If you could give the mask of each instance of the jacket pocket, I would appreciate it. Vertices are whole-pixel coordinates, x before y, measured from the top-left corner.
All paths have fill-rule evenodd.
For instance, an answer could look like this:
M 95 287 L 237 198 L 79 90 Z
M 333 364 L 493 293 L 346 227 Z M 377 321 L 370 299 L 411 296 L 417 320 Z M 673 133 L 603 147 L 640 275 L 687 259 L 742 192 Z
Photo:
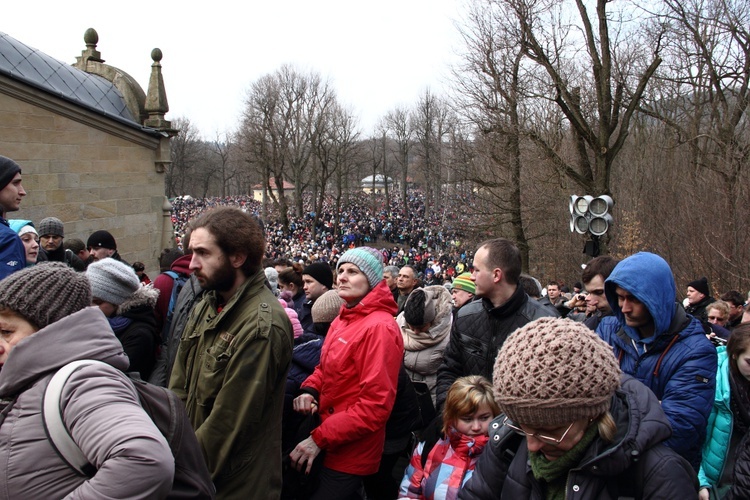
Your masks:
M 197 403 L 203 406 L 211 406 L 222 387 L 225 375 L 227 366 L 231 357 L 230 353 L 226 349 L 227 346 L 217 345 L 212 346 L 204 353 L 197 379 L 196 395 Z
M 473 337 L 468 336 L 461 333 L 459 337 L 461 345 L 462 345 L 467 356 L 474 358 L 484 359 L 486 355 L 487 350 L 487 346 L 479 340 Z

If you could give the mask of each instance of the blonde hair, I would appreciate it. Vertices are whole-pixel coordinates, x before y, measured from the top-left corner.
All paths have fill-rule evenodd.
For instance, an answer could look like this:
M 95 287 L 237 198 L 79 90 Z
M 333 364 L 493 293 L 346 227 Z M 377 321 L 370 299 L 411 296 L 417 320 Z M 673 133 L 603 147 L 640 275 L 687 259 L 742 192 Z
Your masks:
M 604 442 L 609 443 L 613 442 L 617 431 L 617 426 L 609 411 L 607 411 L 595 420 L 598 428 L 598 432 L 601 438 Z
M 493 388 L 490 382 L 484 377 L 477 375 L 472 375 L 459 378 L 453 383 L 448 391 L 443 410 L 443 433 L 447 435 L 451 427 L 455 425 L 459 418 L 465 415 L 470 415 L 474 413 L 483 405 L 487 405 L 493 413 L 493 417 L 500 413 L 500 409 L 494 398 Z

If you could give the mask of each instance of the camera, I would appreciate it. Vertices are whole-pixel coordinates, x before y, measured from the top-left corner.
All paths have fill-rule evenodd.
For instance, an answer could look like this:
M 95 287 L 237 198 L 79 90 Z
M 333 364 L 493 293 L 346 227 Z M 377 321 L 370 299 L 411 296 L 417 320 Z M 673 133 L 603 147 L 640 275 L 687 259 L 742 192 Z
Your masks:
M 715 347 L 724 346 L 727 344 L 727 340 L 715 335 L 712 335 L 708 337 L 711 342 Z

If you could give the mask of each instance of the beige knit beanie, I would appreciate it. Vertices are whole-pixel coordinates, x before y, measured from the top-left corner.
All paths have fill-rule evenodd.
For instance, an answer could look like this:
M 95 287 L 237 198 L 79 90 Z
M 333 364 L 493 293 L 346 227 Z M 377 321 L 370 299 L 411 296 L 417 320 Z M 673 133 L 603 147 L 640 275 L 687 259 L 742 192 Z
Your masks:
M 311 308 L 311 315 L 314 323 L 331 323 L 338 315 L 342 305 L 345 302 L 339 296 L 337 290 L 329 290 L 316 299 Z
M 503 413 L 516 423 L 536 427 L 553 427 L 567 425 L 576 420 L 597 417 L 609 409 L 611 397 L 619 385 L 621 372 L 611 347 L 583 324 L 568 319 L 552 318 L 542 318 L 529 323 L 515 332 L 506 340 L 497 357 L 493 377 L 495 397 Z

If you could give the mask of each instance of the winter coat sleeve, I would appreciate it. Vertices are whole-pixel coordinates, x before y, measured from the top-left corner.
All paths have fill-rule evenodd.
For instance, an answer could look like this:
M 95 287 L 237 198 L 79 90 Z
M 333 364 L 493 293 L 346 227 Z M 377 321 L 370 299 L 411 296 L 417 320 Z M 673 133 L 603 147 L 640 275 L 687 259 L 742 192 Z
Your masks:
M 324 420 L 312 433 L 313 439 L 319 447 L 325 449 L 352 442 L 385 426 L 394 404 L 396 396 L 399 371 L 403 361 L 403 347 L 398 345 L 395 340 L 402 340 L 394 321 L 391 329 L 381 323 L 370 326 L 363 332 L 361 344 L 359 348 L 363 354 L 354 360 L 360 375 L 359 390 L 354 403 L 341 411 L 337 411 Z M 305 382 L 305 387 L 312 378 L 312 387 L 319 390 L 320 365 Z
M 26 263 L 25 253 L 25 249 L 21 240 L 15 232 L 8 227 L 0 223 L 0 280 L 11 274 L 24 268 Z
M 713 406 L 716 380 L 717 358 L 715 348 L 704 338 L 700 338 L 701 342 L 697 342 L 689 349 L 680 366 L 666 384 L 661 401 L 662 407 L 672 426 L 672 437 L 664 443 L 687 459 L 696 471 L 700 469 L 700 456 L 706 434 L 707 421 Z
M 412 454 L 411 458 L 399 487 L 398 499 L 420 499 L 424 498 L 424 494 L 422 486 L 422 480 L 424 477 L 424 470 L 422 466 L 421 456 L 426 442 L 420 442 L 414 450 Z
M 166 440 L 140 405 L 135 389 L 123 374 L 111 367 L 86 366 L 71 375 L 64 388 L 62 398 L 64 402 L 63 419 L 73 438 L 97 471 L 92 478 L 84 482 L 66 497 L 72 499 L 125 499 L 164 498 L 171 489 L 174 473 L 174 459 Z
M 695 472 L 688 462 L 680 456 L 670 452 L 664 447 L 658 446 L 649 450 L 649 458 L 641 469 L 644 473 L 643 484 L 643 500 L 656 500 L 668 498 L 692 499 L 697 498 L 698 488 L 698 482 Z

